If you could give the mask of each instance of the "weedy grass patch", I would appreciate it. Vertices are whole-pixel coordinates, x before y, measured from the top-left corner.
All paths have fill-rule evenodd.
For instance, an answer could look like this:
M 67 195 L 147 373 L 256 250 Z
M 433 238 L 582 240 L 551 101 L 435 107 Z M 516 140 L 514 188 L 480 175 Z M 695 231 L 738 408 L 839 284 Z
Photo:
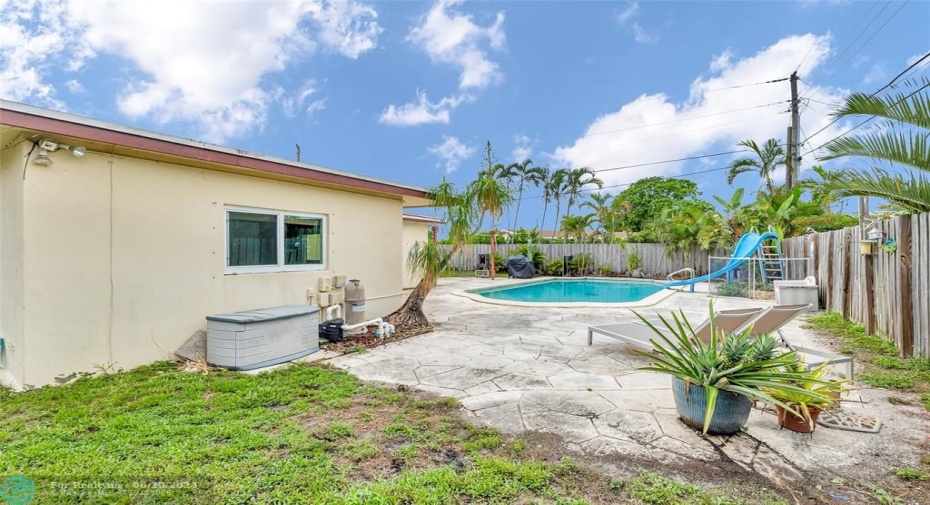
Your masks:
M 883 338 L 865 333 L 864 327 L 846 320 L 838 312 L 829 312 L 813 316 L 809 320 L 810 327 L 838 338 L 841 344 L 840 352 L 853 355 L 857 361 L 865 364 L 857 375 L 857 379 L 873 387 L 912 392 L 920 395 L 920 404 L 925 410 L 930 410 L 930 359 L 923 357 L 900 358 L 898 350 L 892 342 Z M 900 398 L 892 397 L 889 401 L 896 404 L 906 403 Z
M 648 501 L 650 496 L 683 496 L 676 486 L 685 486 L 689 497 L 701 492 L 700 486 L 657 480 L 610 490 L 605 476 L 592 472 L 571 458 L 541 460 L 525 441 L 504 436 L 492 429 L 470 425 L 457 415 L 458 401 L 424 398 L 405 391 L 367 385 L 347 373 L 318 365 L 295 364 L 255 376 L 221 370 L 196 373 L 181 371 L 175 363 L 161 362 L 128 371 L 80 379 L 70 384 L 18 393 L 0 392 L 0 443 L 0 476 L 23 475 L 36 484 L 35 503 L 313 503 L 317 504 L 540 503 L 573 504 Z M 721 503 L 731 503 L 732 498 L 712 495 Z

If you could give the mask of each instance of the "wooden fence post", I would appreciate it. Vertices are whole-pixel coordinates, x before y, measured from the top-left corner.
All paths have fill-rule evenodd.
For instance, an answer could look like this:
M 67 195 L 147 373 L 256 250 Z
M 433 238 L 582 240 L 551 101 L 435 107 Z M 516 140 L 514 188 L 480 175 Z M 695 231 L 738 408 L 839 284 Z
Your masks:
M 900 352 L 902 357 L 913 357 L 914 337 L 914 326 L 913 322 L 914 310 L 912 298 L 911 277 L 912 257 L 919 252 L 915 251 L 911 236 L 911 219 L 908 215 L 896 218 L 897 234 L 897 246 L 898 290 L 896 294 L 901 310 L 896 323 L 900 340 Z

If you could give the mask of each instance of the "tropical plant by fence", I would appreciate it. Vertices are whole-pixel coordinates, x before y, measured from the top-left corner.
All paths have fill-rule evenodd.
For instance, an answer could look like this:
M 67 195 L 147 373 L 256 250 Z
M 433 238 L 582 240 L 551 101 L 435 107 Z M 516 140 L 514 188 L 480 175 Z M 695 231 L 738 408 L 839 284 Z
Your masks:
M 870 225 L 868 229 L 877 228 L 884 233 L 879 243 L 869 244 L 876 252 L 868 255 L 861 253 L 862 241 L 867 238 L 866 232 L 857 227 L 785 239 L 783 246 L 785 257 L 811 257 L 820 292 L 821 304 L 828 309 L 842 313 L 845 318 L 863 324 L 869 333 L 884 336 L 895 343 L 903 356 L 930 356 L 930 213 L 895 218 Z
M 703 275 L 706 271 L 709 255 L 726 255 L 724 250 L 702 251 L 696 248 L 689 253 L 678 252 L 668 255 L 663 244 L 631 243 L 626 245 L 612 244 L 544 244 L 537 246 L 545 254 L 548 261 L 561 259 L 565 256 L 590 254 L 594 271 L 601 271 L 606 268 L 615 273 L 628 273 L 631 269 L 630 255 L 638 259 L 638 268 L 645 277 L 663 277 L 682 268 L 693 268 L 697 275 Z M 490 246 L 483 244 L 465 245 L 453 258 L 451 264 L 454 270 L 476 270 L 480 262 L 480 255 L 490 254 Z M 495 250 L 498 256 L 506 257 L 517 249 L 517 245 L 498 244 Z

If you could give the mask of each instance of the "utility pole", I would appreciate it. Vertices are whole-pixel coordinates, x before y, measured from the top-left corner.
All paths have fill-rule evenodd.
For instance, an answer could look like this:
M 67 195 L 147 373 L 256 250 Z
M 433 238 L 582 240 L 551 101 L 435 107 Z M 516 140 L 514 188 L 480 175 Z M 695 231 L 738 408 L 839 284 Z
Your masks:
M 299 162 L 300 162 L 301 153 L 301 149 L 299 144 L 295 144 L 296 148 L 296 161 Z
M 797 86 L 798 77 L 796 71 L 790 75 L 791 101 L 791 125 L 788 131 L 788 144 L 786 164 L 786 185 L 789 190 L 798 185 L 800 177 L 800 163 L 801 159 L 799 142 L 800 124 L 799 102 Z
M 794 126 L 787 126 L 787 137 L 785 162 L 786 168 L 786 177 L 785 186 L 789 191 L 792 189 L 794 180 L 793 181 L 794 162 L 795 156 L 794 149 L 795 147 L 793 141 L 794 137 L 793 134 Z

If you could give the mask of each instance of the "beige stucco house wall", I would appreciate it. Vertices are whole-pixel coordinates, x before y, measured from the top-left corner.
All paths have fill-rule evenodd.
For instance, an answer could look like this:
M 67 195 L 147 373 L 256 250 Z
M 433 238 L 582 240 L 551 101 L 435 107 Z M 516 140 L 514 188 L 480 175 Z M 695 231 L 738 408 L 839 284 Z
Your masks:
M 319 276 L 342 275 L 362 280 L 366 288 L 368 316 L 387 315 L 401 303 L 404 259 L 400 253 L 404 240 L 404 205 L 426 205 L 424 190 L 138 131 L 2 101 L 0 179 L 0 337 L 5 338 L 5 360 L 0 366 L 0 380 L 15 386 L 38 386 L 68 379 L 72 374 L 104 367 L 128 368 L 167 357 L 193 334 L 206 327 L 206 315 L 289 304 L 315 303 Z M 231 273 L 226 265 L 227 211 L 230 207 L 320 215 L 324 223 L 324 263 L 315 270 Z M 26 159 L 37 135 L 69 144 L 87 145 L 87 155 L 77 159 L 64 150 L 48 154 L 54 164 L 42 167 Z
M 422 275 L 413 275 L 408 267 L 407 262 L 408 254 L 416 242 L 425 242 L 430 236 L 432 227 L 442 223 L 440 219 L 434 217 L 412 214 L 403 214 L 402 243 L 402 259 L 404 262 L 403 285 L 404 289 L 411 289 L 415 287 L 422 277 Z

